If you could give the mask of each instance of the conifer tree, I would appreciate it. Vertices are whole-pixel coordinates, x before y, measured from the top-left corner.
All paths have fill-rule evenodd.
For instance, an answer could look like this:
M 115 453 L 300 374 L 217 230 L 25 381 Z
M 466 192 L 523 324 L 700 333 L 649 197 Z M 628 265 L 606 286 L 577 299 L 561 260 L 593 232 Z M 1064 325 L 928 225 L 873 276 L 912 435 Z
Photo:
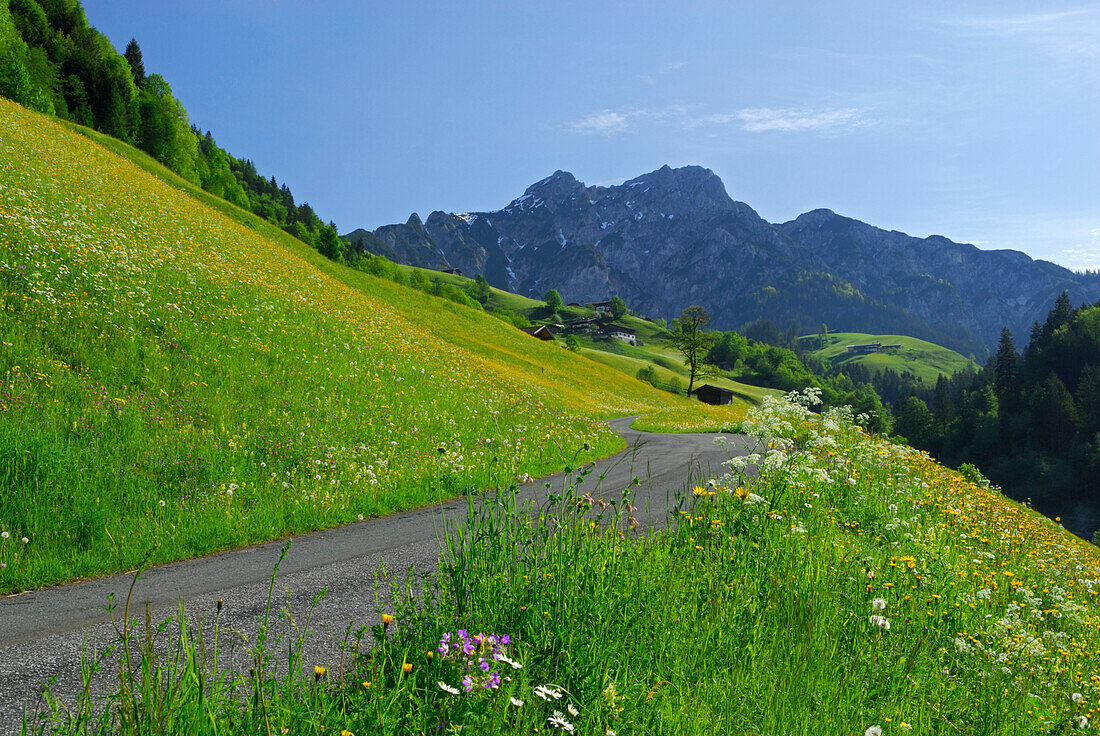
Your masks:
M 942 426 L 948 425 L 954 417 L 954 403 L 952 397 L 951 388 L 947 378 L 944 375 L 940 374 L 937 379 L 936 385 L 934 390 L 931 409 Z
M 998 347 L 994 360 L 994 387 L 1001 405 L 1006 411 L 1014 411 L 1018 405 L 1018 400 L 1020 392 L 1019 369 L 1019 357 L 1010 331 L 1005 326 L 1001 333 Z
M 1100 366 L 1088 365 L 1081 372 L 1078 382 L 1076 398 L 1077 419 L 1081 430 L 1086 438 L 1093 438 L 1100 429 Z
M 135 85 L 140 88 L 144 82 L 145 78 L 145 72 L 143 64 L 142 53 L 136 39 L 132 38 L 126 48 L 124 55 L 130 66 L 131 72 Z

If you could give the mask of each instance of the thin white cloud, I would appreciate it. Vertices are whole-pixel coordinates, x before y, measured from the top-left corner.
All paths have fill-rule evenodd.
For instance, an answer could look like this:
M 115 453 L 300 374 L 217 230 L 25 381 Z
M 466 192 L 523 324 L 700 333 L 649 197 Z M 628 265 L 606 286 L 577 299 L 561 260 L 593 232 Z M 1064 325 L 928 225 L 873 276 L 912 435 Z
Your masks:
M 586 134 L 610 135 L 627 131 L 629 127 L 626 114 L 610 110 L 605 110 L 590 114 L 580 120 L 570 123 L 567 127 L 575 132 Z
M 875 124 L 865 108 L 829 108 L 821 109 L 797 108 L 745 108 L 731 112 L 703 112 L 693 110 L 681 104 L 661 108 L 635 108 L 621 111 L 605 110 L 590 114 L 565 126 L 569 130 L 580 133 L 610 135 L 626 132 L 641 124 L 677 127 L 687 131 L 735 125 L 745 132 L 840 132 Z
M 1062 11 L 979 18 L 968 18 L 949 22 L 949 24 L 983 35 L 1023 40 L 1039 46 L 1054 56 L 1069 59 L 1094 59 L 1100 56 L 1100 10 L 1089 8 Z
M 658 73 L 663 74 L 669 74 L 683 69 L 686 65 L 686 61 L 678 61 L 674 62 L 668 62 L 661 65 L 658 70 Z
M 862 109 L 856 108 L 839 108 L 820 110 L 793 109 L 752 108 L 739 110 L 735 115 L 740 121 L 742 129 L 749 132 L 767 132 L 771 131 L 788 132 L 817 131 L 847 129 L 865 127 L 872 124 Z

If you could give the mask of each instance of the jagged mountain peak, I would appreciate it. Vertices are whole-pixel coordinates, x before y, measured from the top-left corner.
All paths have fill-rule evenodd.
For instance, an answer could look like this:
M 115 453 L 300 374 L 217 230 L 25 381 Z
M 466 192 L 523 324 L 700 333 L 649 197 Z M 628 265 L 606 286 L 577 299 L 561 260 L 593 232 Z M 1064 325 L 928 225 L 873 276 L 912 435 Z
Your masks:
M 792 221 L 783 224 L 784 226 L 805 227 L 819 227 L 824 224 L 840 218 L 833 210 L 825 208 L 817 208 L 800 215 Z
M 469 275 L 484 274 L 492 285 L 539 298 L 553 287 L 568 301 L 595 301 L 616 293 L 640 313 L 672 319 L 689 303 L 706 306 L 716 328 L 734 328 L 757 319 L 769 319 L 785 329 L 793 323 L 883 334 L 907 334 L 982 356 L 995 343 L 1004 324 L 1018 334 L 1043 317 L 1056 296 L 1066 289 L 1075 303 L 1100 299 L 1100 277 L 1083 276 L 1013 251 L 987 251 L 936 236 L 920 238 L 876 227 L 821 207 L 782 224 L 770 224 L 746 204 L 731 199 L 720 177 L 704 166 L 662 167 L 614 186 L 587 186 L 562 169 L 527 187 L 525 193 L 501 211 L 453 215 L 433 212 L 423 226 L 415 214 L 406 225 L 380 227 L 362 248 L 384 247 L 383 253 L 403 262 L 428 266 L 442 262 Z
M 581 199 L 591 201 L 608 197 L 629 197 L 633 199 L 665 200 L 671 202 L 685 202 L 692 207 L 731 209 L 734 203 L 729 196 L 721 179 L 710 169 L 695 165 L 673 168 L 666 164 L 658 169 L 617 185 L 608 187 L 597 186 L 587 187 L 569 172 L 559 170 L 528 187 L 522 196 L 513 201 L 507 209 L 529 210 L 542 205 L 556 209 L 556 205 Z
M 572 173 L 561 170 L 557 170 L 551 175 L 532 184 L 524 191 L 524 197 L 535 197 L 554 202 L 558 201 L 585 190 L 585 186 L 577 180 Z

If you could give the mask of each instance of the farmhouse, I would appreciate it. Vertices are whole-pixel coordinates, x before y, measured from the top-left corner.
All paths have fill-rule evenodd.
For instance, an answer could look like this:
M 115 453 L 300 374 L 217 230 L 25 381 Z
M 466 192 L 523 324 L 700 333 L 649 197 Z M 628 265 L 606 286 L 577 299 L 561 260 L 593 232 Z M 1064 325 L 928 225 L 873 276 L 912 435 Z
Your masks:
M 613 337 L 619 339 L 632 345 L 636 345 L 636 332 L 632 329 L 619 325 L 611 324 L 604 328 L 603 334 L 609 337 Z
M 611 303 L 610 299 L 605 301 L 591 302 L 586 304 L 587 308 L 592 309 L 599 313 L 603 313 L 610 312 Z
M 462 271 L 458 268 L 451 268 L 441 271 L 444 273 L 453 275 L 462 276 Z
M 572 321 L 568 325 L 571 332 L 578 333 L 591 333 L 599 330 L 598 320 L 594 317 L 590 318 L 584 318 Z
M 733 399 L 733 392 L 732 390 L 707 384 L 705 384 L 692 391 L 701 402 L 716 405 L 722 405 L 731 404 Z

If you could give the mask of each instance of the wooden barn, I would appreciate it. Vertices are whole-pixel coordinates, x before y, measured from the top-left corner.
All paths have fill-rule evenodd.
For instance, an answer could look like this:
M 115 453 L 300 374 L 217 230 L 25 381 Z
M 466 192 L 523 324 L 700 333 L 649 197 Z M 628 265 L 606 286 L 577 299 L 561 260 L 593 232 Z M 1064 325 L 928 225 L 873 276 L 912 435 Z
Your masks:
M 545 341 L 549 341 L 554 340 L 554 334 L 551 328 L 546 325 L 537 325 L 531 327 L 521 328 L 523 332 Z
M 701 402 L 716 405 L 724 405 L 731 404 L 734 395 L 732 390 L 707 384 L 695 388 L 693 392 Z

